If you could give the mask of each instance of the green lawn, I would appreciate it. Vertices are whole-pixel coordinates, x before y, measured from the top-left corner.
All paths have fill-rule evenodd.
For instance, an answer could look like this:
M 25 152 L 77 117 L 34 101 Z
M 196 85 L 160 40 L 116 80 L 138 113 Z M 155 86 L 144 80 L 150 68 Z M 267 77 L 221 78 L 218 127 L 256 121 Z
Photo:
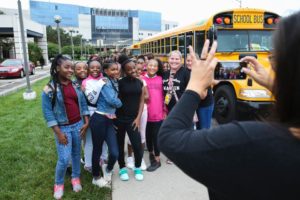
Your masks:
M 41 93 L 42 89 L 48 80 L 42 80 L 33 85 L 33 90 L 37 92 L 37 99 L 32 101 L 27 101 L 23 100 L 22 94 L 25 90 L 4 97 L 0 97 L 0 183 L 0 199 L 14 199 L 12 200 L 21 199 L 53 199 L 53 194 L 54 174 L 57 158 L 53 132 L 47 127 L 42 115 L 41 106 Z M 73 193 L 70 181 L 70 176 L 66 176 L 65 181 L 65 194 L 63 199 L 111 199 L 111 189 L 101 189 L 96 187 L 91 184 L 92 179 L 90 174 L 83 170 L 82 171 L 81 179 L 83 187 L 83 191 L 79 193 Z

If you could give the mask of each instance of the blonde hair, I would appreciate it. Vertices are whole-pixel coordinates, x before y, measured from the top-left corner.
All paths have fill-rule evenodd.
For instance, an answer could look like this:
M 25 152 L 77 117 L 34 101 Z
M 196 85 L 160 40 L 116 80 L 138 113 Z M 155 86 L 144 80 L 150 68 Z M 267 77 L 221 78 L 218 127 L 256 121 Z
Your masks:
M 182 59 L 182 55 L 180 51 L 178 50 L 173 50 L 175 51 L 171 51 L 168 56 L 169 57 L 170 57 L 174 54 L 175 54 L 179 55 L 180 59 Z

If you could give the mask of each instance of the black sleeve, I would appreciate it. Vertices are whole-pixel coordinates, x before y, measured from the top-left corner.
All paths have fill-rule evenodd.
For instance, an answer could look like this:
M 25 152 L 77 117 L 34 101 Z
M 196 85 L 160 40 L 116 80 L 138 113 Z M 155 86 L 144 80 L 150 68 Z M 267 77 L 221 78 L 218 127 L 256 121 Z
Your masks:
M 216 127 L 211 129 L 193 130 L 191 127 L 194 113 L 200 101 L 199 95 L 193 91 L 187 90 L 182 96 L 162 125 L 159 132 L 158 139 L 159 146 L 162 152 L 180 168 L 187 174 L 193 178 L 209 187 L 209 186 L 217 184 L 224 188 L 224 184 L 228 181 L 228 177 L 235 176 L 238 172 L 233 170 L 243 159 L 244 149 L 243 151 L 244 144 L 249 142 L 249 139 L 246 134 L 241 134 L 245 130 L 237 123 L 233 123 Z M 229 173 L 222 173 L 225 171 L 229 171 Z

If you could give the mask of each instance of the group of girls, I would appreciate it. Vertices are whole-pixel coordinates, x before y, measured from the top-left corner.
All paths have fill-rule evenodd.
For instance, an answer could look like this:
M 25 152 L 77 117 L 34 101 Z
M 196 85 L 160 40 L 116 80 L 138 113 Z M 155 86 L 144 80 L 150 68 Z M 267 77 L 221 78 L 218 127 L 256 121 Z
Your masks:
M 71 181 L 74 191 L 78 192 L 82 190 L 80 179 L 80 163 L 81 141 L 84 140 L 84 168 L 92 173 L 93 178 L 92 183 L 100 187 L 105 187 L 110 183 L 114 164 L 118 161 L 120 167 L 119 174 L 121 180 L 125 181 L 129 179 L 128 173 L 125 166 L 124 153 L 125 134 L 127 133 L 133 150 L 135 163 L 133 168 L 135 179 L 139 181 L 143 180 L 143 175 L 141 167 L 145 142 L 145 131 L 143 131 L 141 138 L 140 129 L 146 130 L 145 119 L 147 118 L 154 123 L 161 123 L 164 115 L 151 117 L 145 116 L 145 102 L 148 101 L 151 105 L 151 98 L 146 91 L 146 84 L 151 77 L 155 79 L 155 71 L 150 74 L 144 81 L 141 76 L 137 76 L 137 72 L 135 64 L 132 60 L 125 56 L 120 56 L 119 63 L 113 62 L 101 64 L 97 59 L 91 60 L 87 64 L 82 62 L 73 64 L 72 61 L 62 55 L 58 55 L 52 63 L 50 71 L 51 77 L 49 82 L 45 87 L 42 94 L 42 104 L 43 114 L 48 126 L 52 128 L 55 134 L 56 143 L 58 158 L 55 175 L 54 196 L 57 199 L 61 199 L 64 192 L 64 179 L 67 167 L 70 161 L 72 162 L 72 168 Z M 161 101 L 160 106 L 163 110 L 162 78 L 159 89 Z M 147 144 L 148 149 L 157 149 L 157 142 Z M 124 77 L 119 79 L 121 66 Z M 108 148 L 109 155 L 107 159 L 107 153 L 102 153 Z M 151 129 L 155 130 L 155 128 L 150 128 L 148 133 L 152 134 Z M 100 160 L 108 160 L 101 163 Z M 101 169 L 99 163 L 103 164 Z M 156 69 L 158 64 L 155 61 Z M 104 141 L 108 146 L 103 145 Z

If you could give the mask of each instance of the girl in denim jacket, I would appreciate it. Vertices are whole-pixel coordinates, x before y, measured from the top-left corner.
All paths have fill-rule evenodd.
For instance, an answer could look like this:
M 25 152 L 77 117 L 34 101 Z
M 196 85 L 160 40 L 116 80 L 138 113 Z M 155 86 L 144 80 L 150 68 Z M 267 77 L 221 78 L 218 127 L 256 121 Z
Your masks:
M 93 177 L 92 184 L 93 184 L 99 187 L 103 187 L 107 186 L 111 181 L 112 171 L 113 167 L 117 160 L 119 155 L 118 145 L 116 135 L 113 124 L 113 121 L 116 117 L 115 113 L 116 109 L 123 105 L 118 97 L 118 87 L 116 77 L 118 73 L 118 68 L 116 63 L 105 63 L 103 67 L 104 73 L 106 77 L 102 79 L 105 83 L 101 90 L 99 97 L 96 104 L 97 108 L 90 120 L 90 126 L 92 134 L 93 149 L 92 156 L 92 173 Z M 102 165 L 102 169 L 104 178 L 100 176 L 100 165 L 99 167 L 100 156 L 102 152 L 102 147 L 104 140 L 108 147 L 109 152 L 108 165 Z
M 80 179 L 80 165 L 81 137 L 84 137 L 88 126 L 88 117 L 89 113 L 87 107 L 86 100 L 79 84 L 71 81 L 72 76 L 74 72 L 71 60 L 61 55 L 59 55 L 53 60 L 50 71 L 51 75 L 51 80 L 45 87 L 42 93 L 42 106 L 43 114 L 48 126 L 52 128 L 55 134 L 56 143 L 58 158 L 55 175 L 54 198 L 61 199 L 64 191 L 64 178 L 68 164 L 70 159 L 72 159 L 72 181 L 73 191 L 78 192 L 82 190 Z

